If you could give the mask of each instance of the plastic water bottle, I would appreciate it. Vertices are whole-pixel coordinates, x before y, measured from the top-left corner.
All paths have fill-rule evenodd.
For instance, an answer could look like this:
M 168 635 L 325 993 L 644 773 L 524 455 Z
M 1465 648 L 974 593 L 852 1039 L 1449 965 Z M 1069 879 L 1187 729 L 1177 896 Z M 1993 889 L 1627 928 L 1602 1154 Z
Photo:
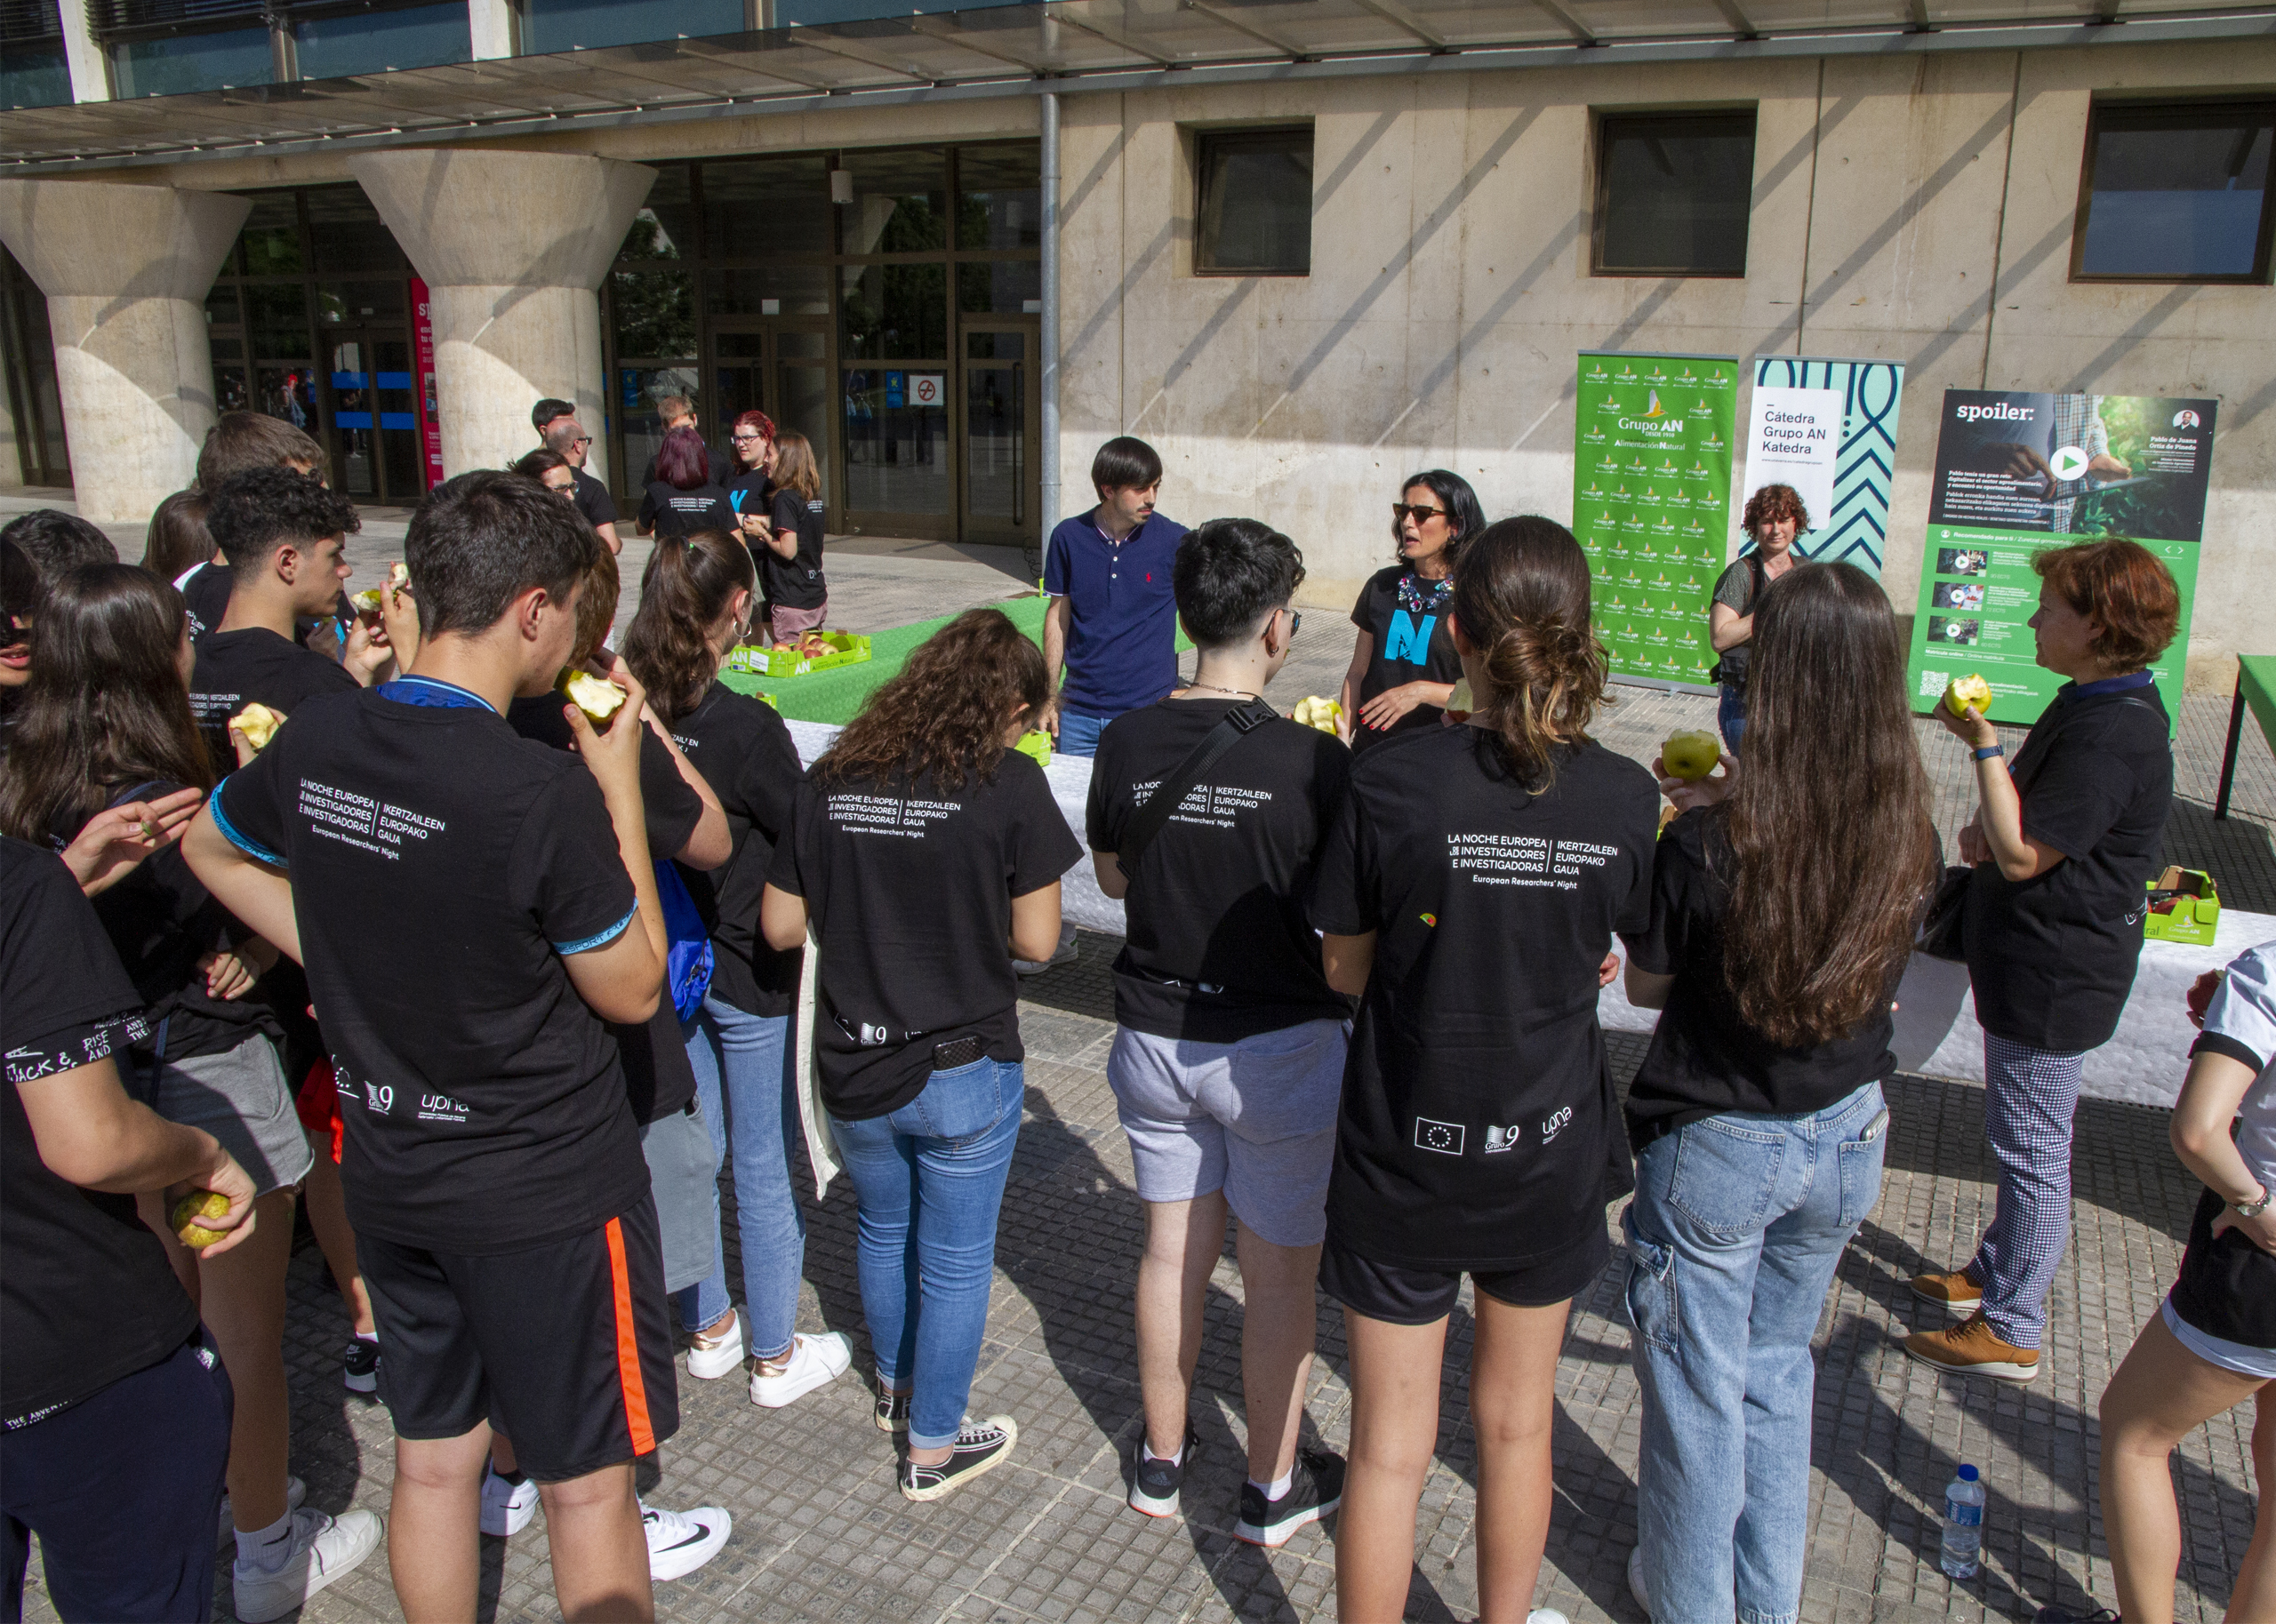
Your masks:
M 1944 1574 L 1955 1579 L 1969 1579 L 1978 1572 L 1985 1492 L 1974 1464 L 1961 1464 L 1946 1489 L 1941 1536 L 1940 1565 Z

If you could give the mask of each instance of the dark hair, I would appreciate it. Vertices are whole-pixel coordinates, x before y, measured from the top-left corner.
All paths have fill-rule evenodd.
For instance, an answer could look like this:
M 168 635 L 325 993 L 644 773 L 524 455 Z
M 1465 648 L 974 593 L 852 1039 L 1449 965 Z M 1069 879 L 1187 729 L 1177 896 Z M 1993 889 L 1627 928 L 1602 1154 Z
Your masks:
M 572 402 L 554 397 L 546 397 L 538 401 L 533 409 L 532 419 L 533 428 L 541 436 L 551 423 L 559 419 L 576 416 L 577 408 Z
M 810 502 L 821 495 L 821 484 L 817 461 L 806 436 L 794 431 L 784 431 L 777 437 L 778 460 L 773 478 L 775 488 L 789 490 Z
M 0 529 L 0 539 L 12 541 L 22 549 L 50 583 L 70 569 L 84 564 L 118 562 L 117 548 L 103 531 L 85 519 L 51 508 L 27 511 Z
M 998 609 L 977 608 L 966 611 L 910 653 L 901 672 L 879 685 L 812 771 L 814 778 L 837 783 L 931 780 L 945 791 L 962 788 L 968 772 L 984 782 L 991 780 L 1004 753 L 1003 734 L 1017 711 L 1039 708 L 1049 697 L 1050 688 L 1040 649 Z
M 47 591 L 47 582 L 28 554 L 12 540 L 0 533 L 0 617 L 12 624 L 24 624 L 35 620 Z
M 2103 629 L 2094 646 L 2112 676 L 2141 668 L 2162 654 L 2176 635 L 2180 605 L 2177 588 L 2166 565 L 2140 543 L 2120 537 L 2040 550 L 2032 560 L 2033 569 L 2075 612 L 2098 622 Z
M 528 452 L 515 461 L 510 468 L 511 472 L 541 483 L 541 474 L 557 468 L 572 468 L 565 457 L 552 450 L 541 447 Z
M 616 556 L 604 545 L 596 547 L 582 576 L 581 588 L 575 604 L 575 640 L 570 657 L 573 663 L 591 660 L 608 640 L 621 599 L 621 576 Z
M 236 581 L 252 581 L 267 571 L 277 548 L 292 542 L 305 546 L 331 536 L 351 533 L 360 529 L 360 514 L 352 500 L 285 468 L 252 468 L 230 476 L 211 491 L 205 523 L 218 548 L 227 556 Z
M 709 478 L 709 455 L 699 431 L 683 424 L 667 431 L 654 457 L 657 478 L 681 491 L 694 490 L 707 484 Z
M 1102 445 L 1094 459 L 1091 472 L 1092 484 L 1102 494 L 1112 489 L 1142 489 L 1156 484 L 1163 476 L 1163 466 L 1158 452 L 1147 443 L 1133 436 L 1124 436 L 1113 437 Z
M 1905 652 L 1888 600 L 1877 582 L 1847 563 L 1800 564 L 1770 585 L 1755 611 L 1743 765 L 1728 799 L 1714 811 L 1729 842 L 1731 895 L 1724 923 L 1724 972 L 1745 1022 L 1780 1048 L 1811 1046 L 1849 1034 L 1885 1008 L 1908 961 L 1923 901 L 1941 870 L 1929 787 L 1908 708 Z M 1795 837 L 1809 830 L 1809 856 L 1798 861 Z
M 639 606 L 622 639 L 621 651 L 659 715 L 669 723 L 697 708 L 717 674 L 717 663 L 707 639 L 739 591 L 755 591 L 755 574 L 749 552 L 740 540 L 707 528 L 681 538 L 659 538 L 642 575 Z
M 516 598 L 535 587 L 565 605 L 597 551 L 607 550 L 575 508 L 531 481 L 502 470 L 477 470 L 450 478 L 424 497 L 408 525 L 405 560 L 415 583 L 422 637 L 431 639 L 448 633 L 478 635 L 498 622 Z
M 1173 567 L 1174 595 L 1179 617 L 1189 636 L 1203 650 L 1220 648 L 1252 636 L 1264 618 L 1287 604 L 1306 575 L 1301 552 L 1286 536 L 1252 518 L 1221 518 L 1205 522 L 1180 540 Z
M 1476 696 L 1476 708 L 1492 725 L 1504 768 L 1535 794 L 1549 788 L 1559 748 L 1585 740 L 1587 725 L 1606 699 L 1609 659 L 1591 625 L 1591 578 L 1588 559 L 1569 531 L 1551 518 L 1530 515 L 1495 522 L 1466 542 L 1453 590 L 1452 614 L 1463 636 L 1478 652 L 1487 692 Z
M 1482 531 L 1487 526 L 1482 509 L 1471 486 L 1461 476 L 1442 468 L 1431 468 L 1412 475 L 1398 486 L 1402 500 L 1406 491 L 1419 485 L 1431 491 L 1445 508 L 1450 533 L 1445 557 L 1453 564 L 1463 541 Z M 1394 562 L 1406 562 L 1399 545 L 1403 540 L 1402 526 L 1395 515 L 1391 527 Z
M 82 822 L 123 792 L 157 780 L 208 789 L 213 781 L 206 748 L 198 734 L 177 660 L 188 615 L 180 592 L 139 567 L 113 563 L 79 566 L 52 582 L 39 612 L 36 657 L 0 777 L 0 830 L 44 846 L 57 824 Z
M 162 500 L 153 513 L 146 534 L 146 550 L 140 565 L 169 582 L 194 566 L 212 561 L 218 549 L 207 524 L 208 498 L 199 490 L 194 488 L 172 493 Z
M 256 468 L 290 468 L 309 477 L 318 477 L 325 464 L 325 453 L 317 441 L 288 421 L 257 412 L 241 410 L 223 412 L 205 437 L 196 462 L 196 486 L 209 492 L 234 475 Z
M 1751 539 L 1761 527 L 1776 520 L 1790 519 L 1794 522 L 1798 532 L 1810 529 L 1810 518 L 1799 494 L 1791 484 L 1771 484 L 1760 487 L 1750 496 L 1743 512 L 1741 528 Z

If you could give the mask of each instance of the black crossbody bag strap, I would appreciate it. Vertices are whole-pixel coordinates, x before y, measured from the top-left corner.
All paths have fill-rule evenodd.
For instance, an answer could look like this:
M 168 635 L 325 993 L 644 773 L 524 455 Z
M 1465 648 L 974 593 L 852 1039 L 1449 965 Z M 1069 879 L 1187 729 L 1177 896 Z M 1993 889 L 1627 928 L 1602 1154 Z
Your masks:
M 1278 714 L 1261 699 L 1245 702 L 1228 712 L 1134 814 L 1125 830 L 1117 855 L 1125 876 L 1133 875 L 1138 858 L 1166 825 L 1172 814 L 1204 776 L 1242 738 Z

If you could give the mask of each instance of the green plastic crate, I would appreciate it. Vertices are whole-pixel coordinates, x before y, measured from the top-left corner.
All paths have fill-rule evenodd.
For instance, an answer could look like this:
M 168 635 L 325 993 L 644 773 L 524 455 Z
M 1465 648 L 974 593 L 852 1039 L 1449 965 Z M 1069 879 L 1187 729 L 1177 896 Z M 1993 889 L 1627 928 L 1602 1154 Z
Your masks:
M 866 661 L 871 659 L 871 640 L 869 636 L 829 631 L 821 636 L 833 651 L 829 654 L 806 657 L 789 652 L 756 645 L 739 646 L 729 654 L 727 668 L 776 678 L 792 677 L 839 666 Z

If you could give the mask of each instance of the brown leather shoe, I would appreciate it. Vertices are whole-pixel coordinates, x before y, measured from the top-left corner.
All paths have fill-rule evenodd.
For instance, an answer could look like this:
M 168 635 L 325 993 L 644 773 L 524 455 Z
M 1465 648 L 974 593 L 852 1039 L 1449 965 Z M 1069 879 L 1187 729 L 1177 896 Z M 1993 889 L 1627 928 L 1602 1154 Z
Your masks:
M 1917 1332 L 1906 1338 L 1903 1347 L 1912 1357 L 1957 1373 L 1983 1375 L 2015 1383 L 2028 1383 L 2035 1379 L 2041 1363 L 2040 1351 L 2018 1348 L 2000 1339 L 1979 1310 L 1956 1326 L 1933 1332 Z
M 1969 1278 L 1965 1270 L 1945 1272 L 1931 1271 L 1914 1276 L 1911 1282 L 1911 1292 L 1917 1298 L 1956 1312 L 1971 1313 L 1981 1305 L 1982 1287 Z

